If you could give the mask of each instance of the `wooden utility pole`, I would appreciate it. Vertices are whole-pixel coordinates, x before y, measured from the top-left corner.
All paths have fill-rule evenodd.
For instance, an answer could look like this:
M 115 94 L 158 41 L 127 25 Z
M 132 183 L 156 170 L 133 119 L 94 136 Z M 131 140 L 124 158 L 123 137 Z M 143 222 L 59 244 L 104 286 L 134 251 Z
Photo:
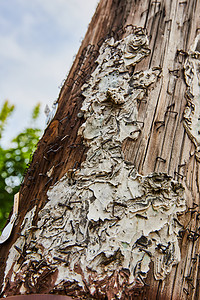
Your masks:
M 200 142 L 200 103 L 199 99 L 200 57 L 200 2 L 196 0 L 187 1 L 175 0 L 154 1 L 150 0 L 101 0 L 69 74 L 60 92 L 57 111 L 47 128 L 39 143 L 20 190 L 18 215 L 9 239 L 0 245 L 0 280 L 2 288 L 2 296 L 25 294 L 56 294 L 88 299 L 166 299 L 199 299 L 199 264 Z

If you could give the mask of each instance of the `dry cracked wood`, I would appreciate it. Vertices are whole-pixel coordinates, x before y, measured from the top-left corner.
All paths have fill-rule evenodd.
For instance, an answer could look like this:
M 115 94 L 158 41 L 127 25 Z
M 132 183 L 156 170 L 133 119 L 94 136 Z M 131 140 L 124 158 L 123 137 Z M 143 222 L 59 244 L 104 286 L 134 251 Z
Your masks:
M 19 215 L 10 239 L 0 247 L 1 259 L 0 279 L 3 286 L 3 295 L 13 295 L 23 293 L 51 293 L 98 299 L 199 299 L 199 199 L 200 181 L 199 144 L 199 105 L 198 91 L 199 69 L 199 51 L 200 3 L 194 0 L 188 1 L 167 0 L 159 1 L 132 1 L 101 0 L 70 72 L 60 92 L 56 114 L 40 141 L 20 191 Z M 57 255 L 57 246 L 62 251 Z M 100 237 L 100 243 L 93 237 Z

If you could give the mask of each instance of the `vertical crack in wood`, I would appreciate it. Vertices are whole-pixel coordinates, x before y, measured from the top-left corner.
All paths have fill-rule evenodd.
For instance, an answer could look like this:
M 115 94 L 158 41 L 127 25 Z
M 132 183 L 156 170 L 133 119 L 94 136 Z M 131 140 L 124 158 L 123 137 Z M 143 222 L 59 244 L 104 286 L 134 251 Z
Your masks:
M 184 71 L 185 79 L 187 87 L 186 93 L 187 105 L 186 105 L 183 117 L 184 121 L 184 126 L 189 137 L 195 145 L 195 156 L 198 162 L 200 162 L 200 50 L 199 46 L 200 42 L 200 35 L 197 35 L 193 44 L 190 49 L 189 53 L 184 66 Z
M 143 59 L 150 54 L 147 35 L 143 29 L 132 26 L 132 33 L 128 32 L 122 40 L 107 39 L 101 46 L 97 60 L 97 67 L 92 74 L 88 82 L 82 87 L 82 93 L 85 98 L 81 110 L 84 114 L 85 121 L 79 130 L 79 135 L 83 136 L 86 145 L 88 149 L 86 160 L 78 168 L 74 167 L 68 171 L 62 179 L 49 189 L 48 194 L 49 201 L 38 213 L 39 218 L 35 228 L 31 225 L 35 210 L 35 206 L 26 216 L 22 228 L 22 235 L 14 244 L 10 250 L 6 266 L 3 289 L 4 295 L 8 295 L 11 290 L 19 293 L 36 292 L 39 288 L 44 290 L 53 287 L 52 292 L 62 289 L 69 292 L 73 285 L 73 295 L 89 295 L 97 298 L 101 295 L 107 295 L 108 299 L 115 297 L 122 299 L 126 293 L 134 293 L 135 289 L 140 288 L 145 285 L 145 279 L 149 270 L 150 261 L 154 263 L 154 275 L 157 280 L 164 279 L 171 272 L 172 266 L 180 262 L 180 251 L 178 243 L 178 234 L 181 227 L 175 220 L 185 209 L 184 189 L 182 185 L 163 173 L 155 173 L 144 176 L 140 175 L 130 161 L 125 161 L 122 150 L 122 142 L 128 138 L 136 140 L 142 131 L 144 122 L 138 119 L 138 102 L 142 101 L 148 88 L 159 79 L 161 69 L 157 67 L 134 73 L 133 67 Z M 51 167 L 46 174 L 47 178 L 51 178 L 53 170 Z

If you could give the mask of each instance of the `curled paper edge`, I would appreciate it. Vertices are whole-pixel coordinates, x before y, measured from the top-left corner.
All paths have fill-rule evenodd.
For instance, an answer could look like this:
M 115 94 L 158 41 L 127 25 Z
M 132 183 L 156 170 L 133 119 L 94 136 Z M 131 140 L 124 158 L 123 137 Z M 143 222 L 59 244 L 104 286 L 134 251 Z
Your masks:
M 18 213 L 19 201 L 19 191 L 18 193 L 14 195 L 14 200 L 13 213 L 11 217 L 10 221 L 3 230 L 1 235 L 0 238 L 0 244 L 3 244 L 10 236 L 15 222 L 17 218 Z

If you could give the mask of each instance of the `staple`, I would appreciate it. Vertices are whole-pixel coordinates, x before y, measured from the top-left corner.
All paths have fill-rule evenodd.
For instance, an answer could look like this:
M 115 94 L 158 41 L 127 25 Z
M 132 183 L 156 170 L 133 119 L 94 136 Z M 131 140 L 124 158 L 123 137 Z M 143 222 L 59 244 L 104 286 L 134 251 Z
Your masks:
M 190 281 L 189 280 L 188 284 L 191 285 L 193 291 L 195 288 L 192 282 Z
M 191 18 L 188 19 L 183 22 L 183 25 L 186 23 L 191 21 Z
M 190 284 L 192 288 L 192 289 L 196 289 L 195 288 L 192 282 L 193 280 L 194 279 L 190 276 L 192 275 L 188 276 L 185 277 L 185 278 L 189 286 Z
M 117 59 L 119 60 L 115 60 L 113 65 L 116 67 L 120 66 L 123 62 L 121 59 Z
M 178 223 L 177 224 L 181 227 L 184 228 L 184 225 L 181 224 L 177 218 L 174 218 L 174 221 Z
M 182 168 L 182 167 L 186 166 L 186 163 L 182 163 L 184 164 L 180 164 L 179 163 L 178 168 Z
M 80 145 L 83 145 L 80 143 L 77 144 L 73 143 L 67 147 L 71 148 L 75 148 Z
M 193 207 L 189 208 L 191 207 L 188 207 L 188 210 L 192 210 L 197 208 L 199 205 L 197 203 L 193 203 Z
M 172 74 L 176 77 L 178 77 L 176 78 L 180 77 L 180 73 L 179 75 L 180 71 L 181 70 L 177 69 L 172 70 L 168 69 L 170 74 Z
M 165 23 L 172 22 L 172 19 L 169 19 L 165 21 Z
M 95 50 L 95 45 L 93 44 L 89 44 L 88 47 L 89 45 L 88 49 L 89 47 L 88 52 L 88 57 L 92 52 L 93 54 L 94 48 Z
M 161 158 L 163 157 L 158 156 L 157 155 L 156 160 L 159 160 L 163 162 L 164 163 L 166 163 L 166 159 Z
M 125 26 L 124 29 L 125 30 L 129 28 L 130 26 L 132 31 L 134 31 L 136 28 L 133 24 L 129 24 Z
M 71 87 L 73 85 L 74 81 L 74 79 L 70 78 L 69 78 L 67 83 L 66 84 L 67 87 Z
M 163 121 L 155 121 L 154 123 L 155 125 L 160 124 L 156 129 L 157 132 L 162 126 L 165 126 L 165 120 Z
M 193 103 L 191 101 L 192 98 L 193 100 L 194 96 L 189 90 L 190 89 L 186 89 L 185 95 L 188 101 L 192 108 L 193 108 Z
M 200 233 L 199 235 L 197 232 L 190 230 L 189 229 L 189 233 L 187 237 L 188 239 L 193 241 L 194 242 L 200 237 Z
M 181 55 L 187 57 L 189 54 L 185 51 L 181 49 L 182 50 L 177 50 L 177 55 Z
M 53 257 L 53 259 L 61 262 L 67 262 L 63 259 L 58 257 Z
M 59 151 L 57 150 L 61 150 L 59 149 L 63 148 L 63 146 L 59 146 L 58 148 L 54 150 L 54 149 L 51 148 L 51 149 L 47 151 L 47 153 L 54 152 L 55 153 Z
M 140 103 L 142 102 L 146 104 L 147 102 L 147 100 L 143 99 L 142 100 L 138 99 L 137 98 L 137 102 Z
M 131 135 L 129 136 L 133 135 L 133 134 L 138 132 L 141 133 L 141 129 L 136 129 L 138 130 L 135 130 L 129 134 Z
M 99 51 L 98 50 L 94 50 L 91 56 L 90 55 L 90 59 L 95 58 L 96 58 L 96 57 L 99 53 Z
M 187 210 L 185 213 L 185 214 L 190 213 L 191 213 L 192 216 L 194 213 L 198 213 L 198 211 L 196 210 L 191 210 L 193 211 Z M 198 218 L 197 219 L 198 221 Z
M 134 122 L 133 120 L 133 124 L 137 125 L 138 124 L 142 124 L 142 126 L 144 126 L 144 122 L 142 121 L 135 120 Z
M 143 251 L 150 257 L 152 257 L 152 253 L 149 251 L 143 248 L 139 248 L 139 251 Z M 145 246 L 145 245 L 144 244 L 144 246 Z
M 80 75 L 78 76 L 77 77 L 74 81 L 74 84 L 78 86 L 80 85 L 81 81 L 82 79 L 83 81 L 83 77 L 81 77 Z
M 145 10 L 141 13 L 141 17 L 144 16 L 142 15 L 148 11 L 148 9 L 147 9 Z
M 126 208 L 127 208 L 127 204 L 114 201 L 114 203 L 113 201 L 114 206 L 120 206 Z
M 116 29 L 117 32 L 123 31 L 123 34 L 125 32 L 124 29 L 123 25 L 119 25 Z
M 77 76 L 80 76 L 78 77 L 85 80 L 85 77 L 89 74 L 85 71 L 85 67 L 84 69 L 79 71 L 81 74 Z M 91 66 L 89 66 L 88 68 L 89 70 Z
M 116 36 L 116 40 L 119 40 L 123 34 L 124 33 L 123 30 L 118 30 L 118 32 L 117 30 L 115 34 Z
M 47 150 L 52 149 L 57 146 L 58 146 L 58 143 L 55 143 L 51 145 L 47 148 L 49 149 Z
M 93 66 L 91 66 L 88 70 L 88 72 L 84 79 L 85 83 L 86 82 L 89 80 L 90 76 L 90 75 L 93 71 Z
M 116 146 L 109 147 L 108 150 L 112 150 L 120 147 L 120 145 L 116 145 Z
M 159 243 L 156 247 L 155 249 L 160 250 L 163 252 L 161 253 L 166 253 L 166 252 L 169 248 L 169 247 L 171 244 L 169 241 L 166 247 L 165 245 Z
M 68 118 L 68 116 L 64 117 L 63 119 L 59 120 L 59 123 L 63 123 L 61 122 Z
M 53 178 L 52 176 L 46 183 L 45 186 L 45 188 L 48 184 L 50 182 L 54 179 Z
M 92 62 L 90 61 L 88 61 L 87 64 L 87 66 L 81 69 L 80 68 L 80 72 L 86 74 L 87 75 L 88 74 L 88 70 L 92 70 L 90 69 L 93 68 Z
M 111 120 L 112 116 L 113 115 L 109 115 L 109 117 L 105 120 L 105 124 L 106 124 Z
M 24 258 L 23 253 L 23 252 L 18 246 L 14 245 L 14 247 L 23 258 Z
M 48 177 L 47 174 L 41 173 L 39 173 L 38 176 L 41 176 Z
M 67 257 L 65 261 L 66 262 L 65 265 L 68 266 L 69 264 L 70 253 L 71 255 L 70 251 L 67 255 Z
M 70 220 L 70 224 L 72 229 L 72 233 L 75 234 L 75 231 L 73 225 L 72 220 Z
M 99 49 L 100 48 L 104 41 L 104 38 L 102 38 L 98 41 L 97 45 Z
M 25 237 L 25 235 L 24 235 L 19 232 L 19 233 L 16 234 L 19 236 Z
M 114 200 L 113 202 L 112 205 L 113 203 L 112 208 L 112 216 L 116 217 L 115 216 L 114 211 Z
M 39 198 L 35 198 L 29 201 L 31 202 L 35 201 L 40 199 Z
M 63 142 L 63 140 L 69 137 L 69 135 L 65 135 L 60 141 Z
M 79 57 L 77 65 L 77 68 L 79 71 L 83 63 L 83 61 L 84 60 L 80 59 L 80 57 Z
M 55 168 L 56 168 L 61 165 L 65 163 L 63 162 L 58 163 L 56 166 L 55 164 Z
M 137 217 L 144 219 L 146 219 L 147 221 L 148 217 L 137 213 L 136 216 Z
M 174 171 L 174 175 L 176 175 L 182 179 L 186 176 L 181 174 L 176 171 Z
M 125 30 L 123 26 L 122 25 L 118 27 L 118 29 L 117 34 L 119 38 L 125 33 Z
M 84 47 L 80 55 L 80 59 L 84 60 L 86 52 L 86 48 L 88 47 Z
M 76 161 L 73 166 L 72 169 L 78 169 L 80 166 L 80 162 Z
M 58 249 L 60 250 L 56 250 L 61 253 L 70 255 L 71 253 L 72 252 L 68 251 L 62 249 Z
M 112 30 L 111 29 L 107 35 L 107 38 L 110 38 L 115 36 L 115 33 L 113 29 Z
M 84 47 L 81 53 L 82 56 L 85 57 L 87 51 L 87 47 L 88 46 Z
M 83 63 L 84 57 L 85 56 L 80 55 L 79 59 L 78 57 L 78 62 L 77 66 L 80 66 L 81 67 Z
M 37 230 L 38 228 L 38 226 L 31 226 L 26 230 L 30 232 L 31 231 Z
M 167 111 L 171 108 L 173 107 L 174 109 L 175 103 L 174 101 L 173 103 L 167 106 Z
M 65 207 L 69 209 L 69 210 L 73 210 L 73 209 L 70 205 L 61 203 L 58 203 L 58 206 L 61 207 Z
M 197 256 L 192 258 L 192 263 L 194 263 L 194 265 L 197 261 L 198 254 L 195 255 Z
M 167 113 L 171 113 L 175 115 L 175 119 L 177 117 L 178 113 L 179 112 L 168 110 L 165 112 L 165 116 Z
M 150 285 L 145 282 L 140 274 L 138 274 L 139 279 L 141 280 L 144 285 L 144 286 L 148 286 Z
M 134 33 L 137 35 L 144 35 L 145 34 L 146 36 L 147 32 L 146 28 L 144 28 L 140 26 L 141 27 L 135 27 L 134 29 Z
M 49 275 L 55 271 L 55 269 L 53 269 L 49 270 L 46 274 L 42 275 L 41 274 L 40 280 L 43 280 Z
M 185 292 L 188 296 L 190 294 L 188 290 L 185 288 L 183 288 L 184 294 Z
M 192 276 L 185 276 L 186 281 L 189 281 L 187 282 L 194 280 L 190 277 Z
M 35 168 L 29 168 L 27 171 L 28 175 L 29 174 L 32 172 L 34 172 Z

